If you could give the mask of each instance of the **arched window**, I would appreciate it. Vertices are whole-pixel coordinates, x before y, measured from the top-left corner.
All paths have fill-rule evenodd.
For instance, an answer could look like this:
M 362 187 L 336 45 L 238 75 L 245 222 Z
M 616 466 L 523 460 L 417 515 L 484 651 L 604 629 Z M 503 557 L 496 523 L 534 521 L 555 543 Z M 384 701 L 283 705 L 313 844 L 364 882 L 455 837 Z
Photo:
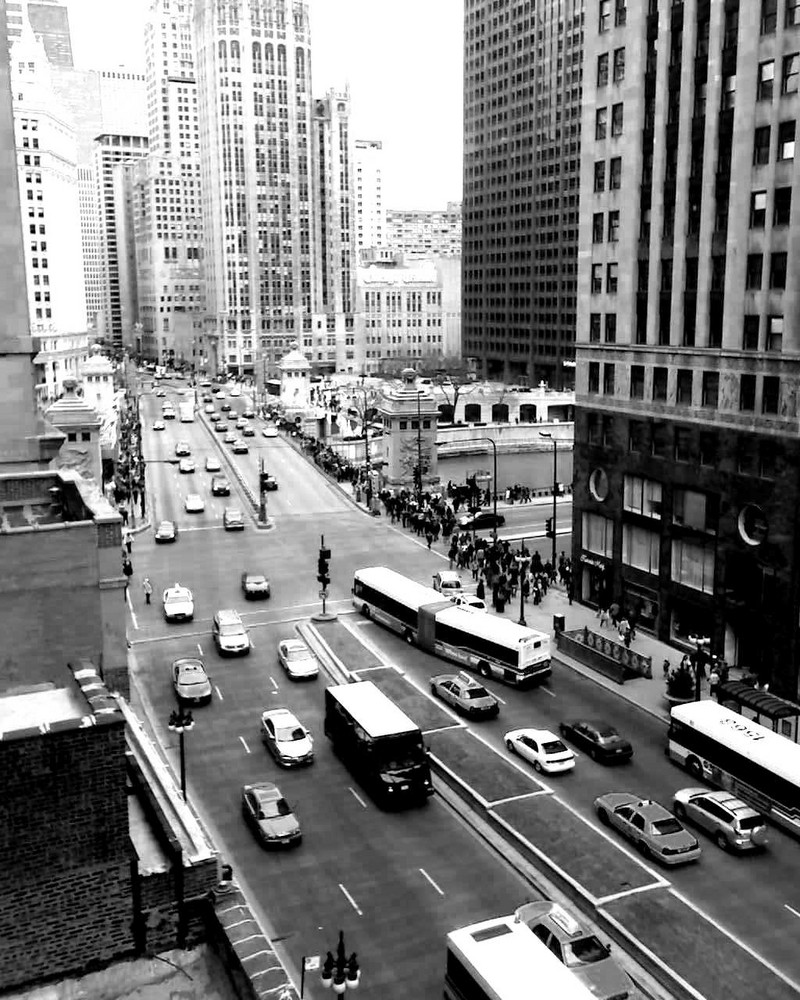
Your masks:
M 454 419 L 454 409 L 452 405 L 447 403 L 445 404 L 439 404 L 438 408 L 440 416 L 440 423 L 452 423 Z
M 219 57 L 223 65 L 222 69 L 227 69 L 227 44 L 225 40 L 221 40 L 219 43 Z
M 466 423 L 476 423 L 481 421 L 481 405 L 476 403 L 465 404 L 464 419 Z
M 234 40 L 231 43 L 231 57 L 232 61 L 238 61 L 240 58 L 240 47 L 238 42 Z
M 272 44 L 265 44 L 264 52 L 264 56 L 266 64 L 266 72 L 269 74 L 274 74 L 275 70 L 274 59 L 274 50 Z
M 278 74 L 281 76 L 286 76 L 287 71 L 286 66 L 286 47 L 283 45 L 278 45 Z
M 303 85 L 305 82 L 305 51 L 301 48 L 297 48 L 295 53 L 296 59 L 296 77 L 298 85 Z
M 507 404 L 501 403 L 496 403 L 492 405 L 492 415 L 491 419 L 493 423 L 503 423 L 508 422 L 509 416 L 509 408 Z
M 537 423 L 537 407 L 533 404 L 521 404 L 519 412 L 519 423 Z
M 261 47 L 260 42 L 254 42 L 252 47 L 253 69 L 253 73 L 261 74 L 263 70 L 262 62 Z

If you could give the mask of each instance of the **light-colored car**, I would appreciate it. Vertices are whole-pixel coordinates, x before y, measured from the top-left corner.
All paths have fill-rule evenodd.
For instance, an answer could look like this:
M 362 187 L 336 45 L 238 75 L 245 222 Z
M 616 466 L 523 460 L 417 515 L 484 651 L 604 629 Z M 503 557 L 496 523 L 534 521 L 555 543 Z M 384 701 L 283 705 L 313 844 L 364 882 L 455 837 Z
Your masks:
M 212 456 L 208 456 L 205 461 L 205 471 L 210 472 L 219 472 L 221 469 L 221 464 L 219 459 Z
M 270 782 L 261 782 L 242 786 L 242 811 L 245 819 L 251 827 L 261 843 L 266 847 L 296 846 L 301 842 L 302 836 L 300 826 L 296 816 L 276 785 Z
M 562 773 L 571 770 L 575 767 L 575 755 L 562 741 L 559 737 L 550 731 L 530 728 L 524 728 L 511 731 L 505 734 L 504 741 L 507 748 L 532 764 L 536 771 L 551 774 Z
M 243 430 L 247 425 L 247 421 L 241 416 L 236 419 L 235 426 L 237 430 Z
M 229 444 L 233 444 L 239 440 L 237 435 L 233 431 L 227 430 L 223 439 L 224 443 Z
M 247 655 L 250 651 L 251 645 L 249 635 L 237 611 L 230 609 L 225 609 L 217 611 L 212 621 L 212 637 L 217 649 L 221 655 Z
M 261 733 L 262 741 L 278 763 L 285 767 L 297 766 L 311 764 L 314 758 L 313 739 L 306 728 L 302 725 L 293 713 L 283 706 L 263 711 L 261 718 Z
M 239 508 L 227 507 L 223 513 L 223 523 L 224 529 L 229 531 L 236 530 L 244 530 L 245 524 L 243 512 Z
M 169 405 L 165 404 L 162 409 L 162 415 L 163 419 L 168 420 L 174 420 L 176 416 L 175 411 L 171 404 Z
M 238 385 L 234 385 L 230 390 L 229 394 L 231 398 L 239 398 L 242 394 L 241 389 Z
M 215 412 L 215 408 L 214 404 L 209 402 L 204 405 L 204 412 L 209 415 Z
M 236 438 L 232 444 L 232 452 L 235 454 L 247 454 L 249 450 L 247 442 L 242 438 Z
M 165 423 L 163 419 L 156 419 L 153 423 L 152 427 L 153 431 L 165 431 Z
M 462 583 L 458 572 L 449 570 L 442 570 L 433 575 L 433 588 L 449 597 L 462 591 Z
M 611 955 L 610 949 L 559 904 L 546 900 L 524 904 L 515 910 L 515 921 L 526 925 L 532 932 L 588 989 L 597 1000 L 627 1000 L 632 990 L 631 980 Z
M 193 474 L 196 470 L 196 466 L 193 458 L 189 457 L 190 458 L 181 458 L 178 464 L 178 469 L 181 474 Z
M 263 428 L 262 433 L 265 438 L 274 438 L 278 437 L 278 431 L 276 426 L 272 425 L 268 425 Z
M 499 711 L 499 703 L 496 697 L 472 676 L 464 672 L 437 675 L 431 678 L 430 685 L 431 693 L 438 697 L 466 716 L 474 718 L 496 717 Z
M 694 787 L 677 790 L 673 797 L 673 811 L 679 819 L 691 822 L 709 834 L 721 849 L 745 852 L 766 848 L 768 840 L 766 822 L 764 816 L 728 791 Z
M 165 520 L 158 524 L 155 533 L 155 541 L 157 544 L 170 543 L 177 541 L 178 531 L 175 521 Z
M 293 638 L 282 640 L 278 644 L 278 660 L 290 679 L 311 679 L 317 677 L 319 673 L 319 665 L 318 660 L 302 640 Z
M 172 682 L 178 702 L 182 704 L 198 705 L 207 704 L 212 700 L 212 688 L 204 667 L 202 660 L 197 657 L 184 657 L 172 662 Z
M 189 443 L 184 440 L 177 442 L 175 446 L 175 453 L 176 457 L 187 457 L 191 455 L 191 449 Z
M 457 594 L 451 597 L 451 601 L 457 606 L 467 610 L 482 613 L 488 613 L 488 609 L 484 600 L 481 599 L 474 595 L 465 593 L 461 594 Z
M 613 827 L 634 844 L 643 857 L 653 858 L 668 866 L 692 862 L 700 858 L 701 849 L 697 839 L 685 829 L 676 817 L 658 802 L 641 798 L 631 793 L 608 793 L 595 799 L 594 806 L 601 823 Z
M 163 593 L 163 607 L 165 619 L 172 622 L 191 621 L 194 614 L 193 596 L 192 591 L 176 582 L 173 587 L 165 589 Z
M 189 493 L 186 497 L 184 505 L 186 513 L 201 513 L 205 511 L 205 503 L 202 497 L 196 493 Z
M 271 590 L 269 581 L 263 573 L 243 572 L 241 578 L 241 585 L 245 598 L 249 600 L 260 599 L 265 599 L 271 597 Z

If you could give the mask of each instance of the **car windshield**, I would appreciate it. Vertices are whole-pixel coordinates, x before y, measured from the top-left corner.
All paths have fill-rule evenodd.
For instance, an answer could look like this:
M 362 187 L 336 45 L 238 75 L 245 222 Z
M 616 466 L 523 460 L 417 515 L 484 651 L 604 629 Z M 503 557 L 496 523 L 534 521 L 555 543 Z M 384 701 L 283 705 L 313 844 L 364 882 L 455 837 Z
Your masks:
M 652 822 L 652 830 L 655 835 L 660 836 L 664 836 L 683 832 L 683 828 L 675 817 L 669 817 L 664 819 Z
M 568 751 L 566 745 L 561 741 L 556 739 L 542 743 L 542 748 L 545 754 L 554 754 Z
M 191 686 L 201 686 L 206 684 L 206 678 L 201 674 L 192 672 L 183 674 L 180 679 L 180 683 L 184 686 L 190 687 Z
M 288 660 L 293 661 L 308 659 L 311 657 L 310 651 L 303 647 L 289 647 L 286 652 L 286 656 Z
M 266 583 L 265 577 L 262 575 L 252 575 L 247 577 L 247 583 L 250 585 L 262 585 Z
M 598 739 L 602 742 L 616 740 L 620 736 L 615 729 L 609 726 L 598 729 L 597 733 Z
M 232 636 L 244 634 L 244 627 L 239 623 L 224 623 L 219 626 L 219 633 L 223 636 Z
M 172 602 L 182 602 L 187 601 L 191 598 L 189 592 L 184 590 L 172 590 L 174 591 L 168 592 L 167 601 Z
M 230 509 L 227 513 L 228 518 L 236 519 L 240 519 L 242 516 L 241 511 L 234 509 Z
M 564 951 L 564 959 L 567 966 L 585 965 L 602 961 L 608 957 L 608 951 L 595 936 L 591 935 L 565 944 Z
M 488 698 L 490 695 L 488 691 L 480 686 L 466 690 L 465 694 L 468 699 Z
M 306 734 L 302 727 L 296 726 L 280 728 L 276 732 L 276 737 L 278 741 L 285 742 L 291 742 L 305 740 Z
M 286 800 L 282 798 L 261 803 L 261 818 L 272 818 L 283 817 L 291 815 L 291 810 Z

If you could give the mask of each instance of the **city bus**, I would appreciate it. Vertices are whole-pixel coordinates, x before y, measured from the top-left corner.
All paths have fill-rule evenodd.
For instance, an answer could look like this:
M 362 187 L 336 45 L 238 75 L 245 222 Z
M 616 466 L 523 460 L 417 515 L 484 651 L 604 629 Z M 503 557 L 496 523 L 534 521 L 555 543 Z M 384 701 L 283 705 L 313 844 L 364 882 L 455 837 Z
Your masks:
M 672 760 L 684 767 L 695 777 L 732 792 L 765 814 L 775 823 L 784 827 L 796 836 L 800 836 L 800 745 L 712 700 L 703 700 L 672 707 L 667 752 Z
M 488 920 L 448 933 L 444 987 L 444 1000 L 591 1000 L 593 994 L 536 936 L 525 923 L 516 921 L 513 915 Z
M 194 406 L 192 402 L 184 401 L 179 403 L 179 419 L 181 423 L 194 422 Z
M 415 643 L 427 651 L 456 662 L 487 678 L 492 677 L 515 686 L 525 686 L 545 679 L 551 672 L 550 640 L 548 635 L 531 628 L 521 626 L 507 619 L 473 612 L 455 605 L 434 589 L 417 583 L 386 567 L 370 567 L 356 571 L 352 590 L 354 606 L 365 616 L 395 631 L 410 643 Z

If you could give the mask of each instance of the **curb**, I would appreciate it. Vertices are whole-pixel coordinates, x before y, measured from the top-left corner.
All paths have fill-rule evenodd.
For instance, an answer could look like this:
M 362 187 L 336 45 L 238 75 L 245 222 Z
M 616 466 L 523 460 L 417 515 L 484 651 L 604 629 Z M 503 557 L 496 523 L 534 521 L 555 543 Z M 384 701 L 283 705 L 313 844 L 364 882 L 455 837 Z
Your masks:
M 221 444 L 207 422 L 203 418 L 204 414 L 198 413 L 199 421 L 210 437 L 226 468 L 232 470 L 234 476 L 251 507 L 251 517 L 253 517 L 256 528 L 262 530 L 272 530 L 276 525 L 268 518 L 267 523 L 262 525 L 258 518 L 258 514 L 260 510 L 260 505 L 251 486 L 247 482 L 237 464 L 231 460 L 227 452 L 222 448 Z

